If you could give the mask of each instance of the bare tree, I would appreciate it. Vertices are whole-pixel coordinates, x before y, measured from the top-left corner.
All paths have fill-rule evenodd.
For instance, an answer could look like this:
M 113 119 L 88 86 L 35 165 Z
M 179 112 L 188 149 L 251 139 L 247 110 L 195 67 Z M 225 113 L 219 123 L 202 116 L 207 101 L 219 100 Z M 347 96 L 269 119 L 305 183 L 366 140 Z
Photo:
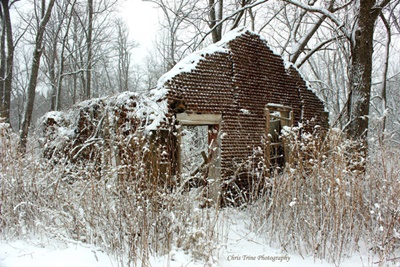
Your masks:
M 93 17 L 94 13 L 93 6 L 93 0 L 88 0 L 87 2 L 88 12 L 87 10 L 88 18 L 86 36 L 86 46 L 87 52 L 86 50 L 87 55 L 86 62 L 86 78 L 85 91 L 85 95 L 86 99 L 89 99 L 92 95 L 91 89 L 92 75 L 92 48 L 93 36 L 92 38 L 93 32 Z
M 30 75 L 29 82 L 27 90 L 27 100 L 25 105 L 23 121 L 22 122 L 22 127 L 20 133 L 20 148 L 23 153 L 26 149 L 27 139 L 29 129 L 31 122 L 34 105 L 36 88 L 38 75 L 39 73 L 40 61 L 43 49 L 43 39 L 47 23 L 50 19 L 51 14 L 55 1 L 56 0 L 51 0 L 47 3 L 43 0 L 39 9 L 41 13 L 38 19 L 38 23 L 37 28 L 35 39 L 35 45 L 33 53 L 31 70 Z
M 43 72 L 47 75 L 51 89 L 51 110 L 60 110 L 61 102 L 62 82 L 64 75 L 66 57 L 65 57 L 66 47 L 69 35 L 69 31 L 71 26 L 72 17 L 71 15 L 74 9 L 77 0 L 67 0 L 69 1 L 56 2 L 55 10 L 53 11 L 53 15 L 49 22 L 46 32 L 45 31 L 46 37 L 44 45 L 45 47 L 43 55 L 46 68 Z
M 389 61 L 390 54 L 391 36 L 391 28 L 388 21 L 387 20 L 383 14 L 384 13 L 380 13 L 380 17 L 384 25 L 387 32 L 387 38 L 385 46 L 385 57 L 384 66 L 382 74 L 382 85 L 381 89 L 382 109 L 382 136 L 381 138 L 383 141 L 386 128 L 387 114 L 386 116 L 388 106 L 387 103 L 387 81 L 388 77 Z
M 289 3 L 301 8 L 306 11 L 316 14 L 320 14 L 321 18 L 328 18 L 337 27 L 337 31 L 344 35 L 350 44 L 350 52 L 351 60 L 348 67 L 349 71 L 348 84 L 349 91 L 347 105 L 347 116 L 348 122 L 347 129 L 350 137 L 356 139 L 361 139 L 365 141 L 364 152 L 367 148 L 366 138 L 368 129 L 370 97 L 371 93 L 371 84 L 373 47 L 374 39 L 373 39 L 376 21 L 382 11 L 389 3 L 398 1 L 382 0 L 365 0 L 351 1 L 343 5 L 353 4 L 353 19 L 349 20 L 341 19 L 333 13 L 332 5 L 328 7 L 314 6 L 295 0 L 285 0 Z
M 65 74 L 64 72 L 66 59 L 65 58 L 66 47 L 68 39 L 70 29 L 73 15 L 71 15 L 74 9 L 77 0 L 74 0 L 71 4 L 70 12 L 66 14 L 69 14 L 64 36 L 63 37 L 61 44 L 61 50 L 59 60 L 59 66 L 57 82 L 55 89 L 55 102 L 54 109 L 56 110 L 60 110 L 61 104 L 61 103 L 62 81 Z
M 10 122 L 11 97 L 12 87 L 13 70 L 14 58 L 14 50 L 15 48 L 13 38 L 12 26 L 10 13 L 10 9 L 13 4 L 19 0 L 9 1 L 11 0 L 1 0 L 1 7 L 0 13 L 2 29 L 0 43 L 0 61 L 1 59 L 0 68 L 0 117 L 4 118 L 6 122 Z
M 150 50 L 148 55 L 145 57 L 143 67 L 143 74 L 141 90 L 146 91 L 150 89 L 155 87 L 157 84 L 158 79 L 164 74 L 165 70 L 163 59 L 160 55 L 156 49 L 151 49 L 153 50 Z
M 115 79 L 114 69 L 117 69 L 117 64 L 110 63 L 111 58 L 116 57 L 118 48 L 114 45 L 118 34 L 115 29 L 113 14 L 116 0 L 109 0 L 87 1 L 67 0 L 56 4 L 57 8 L 47 33 L 47 41 L 45 53 L 46 61 L 46 68 L 44 71 L 52 88 L 52 109 L 59 110 L 61 107 L 66 108 L 78 101 L 84 100 L 90 97 L 97 96 L 113 92 L 116 84 L 105 81 L 108 79 L 107 72 L 112 72 L 111 76 Z M 108 65 L 109 70 L 105 70 Z M 89 13 L 93 13 L 91 17 Z
M 182 57 L 187 49 L 192 45 L 195 38 L 187 43 L 184 39 L 185 33 L 189 29 L 189 25 L 191 26 L 195 25 L 192 19 L 192 15 L 197 13 L 198 7 L 195 5 L 198 5 L 197 1 L 186 1 L 182 0 L 178 1 L 162 0 L 150 0 L 154 3 L 162 10 L 165 19 L 160 23 L 164 32 L 160 36 L 162 37 L 158 40 L 159 52 L 165 59 L 165 71 L 171 69 Z
M 368 128 L 369 114 L 369 110 L 371 91 L 372 60 L 373 48 L 373 36 L 375 27 L 375 23 L 381 11 L 390 1 L 388 0 L 379 1 L 371 0 L 362 0 L 359 2 L 358 11 L 356 15 L 358 23 L 355 24 L 355 29 L 350 36 L 351 46 L 351 54 L 352 58 L 351 62 L 349 80 L 349 87 L 350 89 L 348 105 L 347 107 L 349 119 L 349 126 L 348 131 L 351 137 L 366 140 Z
M 129 32 L 127 27 L 124 22 L 119 19 L 115 21 L 116 30 L 117 28 L 116 35 L 117 33 L 116 40 L 115 49 L 117 52 L 117 71 L 116 75 L 119 92 L 128 91 L 130 87 L 129 85 L 130 79 L 130 73 L 132 64 L 131 63 L 131 56 L 132 58 L 131 52 L 133 48 L 137 47 L 137 44 L 134 42 L 129 40 Z

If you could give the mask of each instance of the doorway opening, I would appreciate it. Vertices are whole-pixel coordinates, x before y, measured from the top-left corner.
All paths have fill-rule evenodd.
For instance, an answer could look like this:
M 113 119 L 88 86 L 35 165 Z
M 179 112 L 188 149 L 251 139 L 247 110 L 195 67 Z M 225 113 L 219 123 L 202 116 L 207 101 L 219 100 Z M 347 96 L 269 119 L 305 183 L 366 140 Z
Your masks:
M 180 129 L 181 142 L 180 143 L 181 158 L 182 166 L 180 171 L 183 178 L 194 177 L 198 178 L 203 176 L 207 174 L 208 156 L 208 133 L 209 127 L 206 125 L 195 126 L 189 125 L 183 125 Z
M 219 194 L 221 183 L 221 173 L 220 138 L 219 133 L 222 116 L 217 114 L 195 114 L 179 113 L 177 116 L 177 121 L 180 126 L 178 135 L 179 149 L 179 173 L 182 181 L 188 181 L 190 187 L 207 186 L 209 197 L 217 203 L 219 200 Z

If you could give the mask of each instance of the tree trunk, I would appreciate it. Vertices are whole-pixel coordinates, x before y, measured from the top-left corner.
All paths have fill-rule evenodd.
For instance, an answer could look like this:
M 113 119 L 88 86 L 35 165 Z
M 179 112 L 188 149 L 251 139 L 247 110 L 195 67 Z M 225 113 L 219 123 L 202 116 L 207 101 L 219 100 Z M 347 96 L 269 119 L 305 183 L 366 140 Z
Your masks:
M 35 45 L 35 49 L 33 53 L 33 57 L 32 61 L 31 72 L 28 85 L 27 94 L 27 100 L 25 106 L 24 115 L 21 129 L 20 134 L 20 142 L 19 147 L 22 153 L 26 151 L 27 139 L 33 111 L 35 96 L 37 81 L 39 71 L 40 61 L 42 53 L 42 48 L 43 38 L 46 26 L 50 18 L 51 12 L 54 5 L 55 0 L 50 0 L 47 8 L 40 22 L 39 27 L 36 34 Z M 45 9 L 44 2 L 42 2 L 43 6 L 42 7 L 43 13 Z
M 213 29 L 216 25 L 222 18 L 223 4 L 223 0 L 216 0 L 218 1 L 216 4 L 215 0 L 209 0 L 209 10 L 210 8 L 209 15 L 210 20 L 209 25 L 210 29 L 212 29 L 212 35 L 213 43 L 215 43 L 222 39 L 222 24 L 218 26 L 214 29 Z M 218 9 L 215 9 L 217 5 Z
M 50 52 L 49 59 L 49 77 L 51 84 L 51 105 L 50 109 L 52 110 L 56 110 L 56 97 L 57 93 L 56 80 L 57 82 L 55 66 L 56 67 L 57 47 L 57 38 L 56 36 L 54 41 L 53 39 L 53 43 L 51 48 L 49 52 Z
M 91 98 L 91 94 L 92 66 L 92 43 L 93 23 L 93 0 L 88 0 L 88 26 L 86 39 L 87 53 L 87 62 L 86 71 L 85 98 L 87 99 Z
M 5 25 L 5 21 L 3 13 L 3 10 L 0 5 L 0 14 L 2 30 L 0 38 L 0 91 L 0 120 L 3 119 L 7 119 L 7 114 L 6 112 L 7 108 L 5 106 L 4 100 L 5 92 L 4 93 L 5 85 L 6 61 L 5 40 L 6 36 Z
M 14 58 L 14 48 L 12 31 L 12 27 L 10 13 L 9 4 L 9 0 L 2 0 L 1 3 L 2 7 L 3 29 L 3 36 L 5 33 L 6 37 L 7 55 L 3 54 L 3 49 L 1 55 L 6 57 L 4 58 L 2 56 L 2 61 L 5 59 L 5 66 L 4 71 L 2 74 L 3 81 L 1 105 L 1 112 L 0 116 L 5 118 L 6 122 L 10 122 L 11 95 L 12 89 L 13 68 Z M 2 42 L 5 38 L 2 36 Z
M 381 12 L 380 16 L 385 27 L 387 32 L 386 50 L 385 53 L 385 61 L 384 68 L 382 76 L 382 95 L 381 93 L 382 101 L 382 112 L 383 116 L 382 121 L 382 127 L 381 140 L 383 143 L 385 136 L 386 127 L 387 113 L 387 83 L 388 75 L 389 59 L 390 55 L 391 35 L 391 31 L 390 26 L 388 22 L 382 13 Z
M 64 71 L 65 61 L 65 56 L 64 56 L 66 48 L 66 44 L 68 40 L 69 31 L 70 29 L 73 17 L 72 15 L 77 1 L 76 0 L 72 3 L 70 11 L 71 12 L 68 14 L 72 14 L 68 17 L 67 27 L 66 25 L 66 31 L 62 40 L 62 45 L 61 47 L 59 68 L 57 82 L 56 87 L 56 91 L 55 98 L 56 96 L 55 103 L 55 110 L 58 110 L 57 111 L 61 109 L 61 98 L 62 84 Z
M 373 44 L 373 38 L 375 23 L 381 9 L 376 8 L 376 0 L 360 0 L 357 17 L 359 19 L 352 37 L 351 58 L 349 80 L 349 86 L 350 90 L 347 110 L 348 110 L 349 123 L 347 131 L 350 138 L 364 140 L 365 147 L 367 144 L 366 139 L 368 130 L 370 97 L 371 89 L 372 64 Z

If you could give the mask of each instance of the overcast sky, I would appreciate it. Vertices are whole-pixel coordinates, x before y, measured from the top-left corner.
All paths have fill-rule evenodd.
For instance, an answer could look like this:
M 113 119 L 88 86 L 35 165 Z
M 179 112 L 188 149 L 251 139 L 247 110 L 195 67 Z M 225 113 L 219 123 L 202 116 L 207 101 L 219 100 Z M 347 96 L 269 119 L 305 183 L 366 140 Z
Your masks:
M 140 46 L 134 51 L 134 55 L 135 61 L 140 61 L 143 57 L 147 55 L 147 49 L 152 45 L 155 38 L 158 27 L 158 12 L 153 3 L 140 0 L 127 0 L 122 4 L 121 15 L 126 21 L 129 27 L 130 31 L 130 37 L 134 40 L 139 43 Z

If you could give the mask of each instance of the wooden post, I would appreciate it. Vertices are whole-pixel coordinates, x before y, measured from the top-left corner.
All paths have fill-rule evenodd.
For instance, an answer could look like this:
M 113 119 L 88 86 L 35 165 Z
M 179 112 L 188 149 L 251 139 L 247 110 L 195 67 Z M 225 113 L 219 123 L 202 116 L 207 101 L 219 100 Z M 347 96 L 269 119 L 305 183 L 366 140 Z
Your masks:
M 177 147 L 178 151 L 177 156 L 177 166 L 176 175 L 178 180 L 178 184 L 180 184 L 182 181 L 182 170 L 183 166 L 182 159 L 182 132 L 181 125 L 179 125 L 177 131 Z
M 268 108 L 265 108 L 265 119 L 266 117 L 265 124 L 266 124 L 265 131 L 265 156 L 266 166 L 269 174 L 270 169 L 271 165 L 270 158 L 270 146 L 271 142 L 270 129 L 270 112 Z
M 208 137 L 209 157 L 208 161 L 209 163 L 208 177 L 209 185 L 209 196 L 214 202 L 218 207 L 221 199 L 220 197 L 221 185 L 222 185 L 221 178 L 221 165 L 220 144 L 219 131 L 220 125 L 216 124 L 214 125 L 209 125 Z

